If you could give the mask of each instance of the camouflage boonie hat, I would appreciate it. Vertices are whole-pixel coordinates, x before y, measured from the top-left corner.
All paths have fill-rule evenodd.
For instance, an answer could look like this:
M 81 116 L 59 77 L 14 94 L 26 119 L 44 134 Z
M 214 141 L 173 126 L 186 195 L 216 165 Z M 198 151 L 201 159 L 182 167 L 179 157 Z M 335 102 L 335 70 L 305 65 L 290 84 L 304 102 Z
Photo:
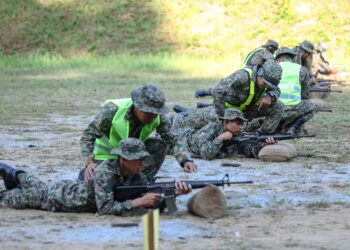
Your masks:
M 119 148 L 116 148 L 110 151 L 112 152 L 110 153 L 118 155 L 128 160 L 137 160 L 151 155 L 146 151 L 146 148 L 144 144 L 141 140 L 134 138 L 129 138 L 121 141 L 120 140 Z
M 134 106 L 138 109 L 145 112 L 156 114 L 164 114 L 168 112 L 168 110 L 166 106 L 165 105 L 165 96 L 163 92 L 161 91 L 156 87 L 152 85 L 146 85 L 144 86 L 136 89 L 132 91 L 131 96 Z
M 238 119 L 239 120 L 246 121 L 248 120 L 243 117 L 243 113 L 239 110 L 234 108 L 228 108 L 230 109 L 225 109 L 224 115 L 223 117 L 219 117 L 219 119 L 226 120 L 234 120 Z
M 265 83 L 268 87 L 272 89 L 276 89 L 280 81 L 282 73 L 282 68 L 276 60 L 275 60 L 269 59 L 271 60 L 267 60 L 263 65 L 264 73 L 263 75 Z
M 263 45 L 266 47 L 271 46 L 276 48 L 277 50 L 279 45 L 277 41 L 270 39 Z
M 275 58 L 278 58 L 280 55 L 287 54 L 293 57 L 297 56 L 296 55 L 296 53 L 289 48 L 287 47 L 281 47 L 281 48 L 277 50 Z
M 311 54 L 313 53 L 314 47 L 314 46 L 310 41 L 306 40 L 304 41 L 300 44 L 300 46 L 301 48 Z

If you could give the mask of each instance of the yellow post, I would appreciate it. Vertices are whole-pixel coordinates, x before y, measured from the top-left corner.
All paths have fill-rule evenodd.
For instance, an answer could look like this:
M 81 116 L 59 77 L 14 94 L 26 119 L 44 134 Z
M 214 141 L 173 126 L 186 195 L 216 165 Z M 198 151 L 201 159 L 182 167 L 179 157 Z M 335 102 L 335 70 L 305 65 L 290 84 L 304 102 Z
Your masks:
M 149 210 L 147 214 L 143 215 L 142 219 L 143 223 L 144 233 L 144 249 L 147 250 L 158 250 L 159 242 L 159 210 L 151 210 L 153 209 Z

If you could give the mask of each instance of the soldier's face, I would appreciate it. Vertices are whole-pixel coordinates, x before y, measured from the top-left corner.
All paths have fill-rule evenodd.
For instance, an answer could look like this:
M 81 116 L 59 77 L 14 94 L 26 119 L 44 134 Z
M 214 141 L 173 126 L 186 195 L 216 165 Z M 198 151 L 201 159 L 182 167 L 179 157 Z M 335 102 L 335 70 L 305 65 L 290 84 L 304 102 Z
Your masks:
M 143 124 L 149 124 L 153 122 L 155 120 L 157 116 L 157 114 L 150 113 L 139 110 L 135 108 L 134 111 L 134 113 L 139 121 Z
M 304 50 L 303 52 L 304 52 L 302 56 L 303 61 L 304 60 L 312 54 Z
M 132 160 L 128 160 L 124 158 L 121 158 L 121 164 L 123 168 L 123 169 L 127 170 L 128 173 L 141 173 L 141 172 L 143 168 L 143 157 L 142 159 Z
M 230 121 L 225 121 L 224 125 L 224 129 L 225 133 L 227 131 L 231 132 L 234 136 L 236 136 L 240 134 L 242 125 L 243 125 L 243 121 L 239 120 L 234 120 Z

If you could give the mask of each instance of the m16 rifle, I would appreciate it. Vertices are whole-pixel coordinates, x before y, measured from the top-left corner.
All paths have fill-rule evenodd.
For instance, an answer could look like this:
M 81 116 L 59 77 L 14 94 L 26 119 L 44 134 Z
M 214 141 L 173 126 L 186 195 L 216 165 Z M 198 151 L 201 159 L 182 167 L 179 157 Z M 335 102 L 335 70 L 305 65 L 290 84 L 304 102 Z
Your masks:
M 114 187 L 114 200 L 121 202 L 123 201 L 130 200 L 140 197 L 149 192 L 156 193 L 160 193 L 165 202 L 165 205 L 169 212 L 171 213 L 177 210 L 175 199 L 176 196 L 175 191 L 176 188 L 175 181 L 170 182 L 165 182 L 153 183 L 145 185 L 123 186 L 118 186 Z M 192 186 L 192 189 L 196 189 L 203 188 L 209 185 L 222 186 L 234 184 L 250 184 L 254 181 L 229 181 L 229 175 L 226 173 L 222 180 L 213 180 L 191 181 L 181 181 L 187 184 Z
M 303 138 L 316 137 L 315 135 L 301 135 L 297 136 L 281 134 L 276 134 L 272 135 L 256 135 L 258 136 L 250 135 L 234 136 L 231 140 L 223 142 L 225 147 L 235 144 L 241 144 L 241 145 L 253 143 L 262 142 L 266 142 L 267 138 L 272 138 L 276 141 L 277 140 L 281 141 L 286 140 L 290 140 Z
M 319 93 L 329 93 L 333 92 L 342 93 L 342 91 L 338 90 L 332 90 L 329 88 L 314 87 L 310 87 L 310 92 Z
M 197 109 L 209 107 L 213 106 L 213 104 L 200 102 L 197 102 L 196 107 Z

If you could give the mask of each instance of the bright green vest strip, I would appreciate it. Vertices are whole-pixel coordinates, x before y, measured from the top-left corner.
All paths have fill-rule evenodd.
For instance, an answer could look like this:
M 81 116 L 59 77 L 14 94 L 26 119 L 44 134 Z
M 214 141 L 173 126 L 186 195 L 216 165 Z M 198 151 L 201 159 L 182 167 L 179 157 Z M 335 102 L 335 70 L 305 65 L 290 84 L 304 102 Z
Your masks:
M 258 48 L 257 48 L 245 56 L 242 60 L 241 64 L 241 68 L 246 67 L 247 65 L 247 63 L 253 54 L 256 52 L 264 49 L 264 47 L 260 47 Z
M 281 62 L 280 64 L 282 68 L 282 76 L 279 85 L 278 85 L 281 91 L 281 93 L 279 99 L 283 104 L 289 106 L 293 106 L 299 104 L 301 100 L 301 86 L 300 82 L 299 77 L 301 66 L 301 65 L 295 63 L 289 62 Z
M 252 70 L 249 68 L 243 68 L 243 70 L 247 71 L 249 74 L 250 80 L 250 84 L 249 95 L 245 101 L 239 106 L 235 106 L 228 102 L 225 102 L 225 106 L 228 108 L 235 108 L 243 112 L 244 111 L 246 107 L 250 105 L 252 100 L 253 100 L 255 91 L 255 84 L 253 80 L 252 74 L 253 74 Z M 264 91 L 260 97 L 264 95 L 265 91 Z
M 111 102 L 118 106 L 118 110 L 115 115 L 113 119 L 109 137 L 105 136 L 96 139 L 93 154 L 94 152 L 94 160 L 100 160 L 115 159 L 118 157 L 115 155 L 110 153 L 111 150 L 119 147 L 119 143 L 120 141 L 129 137 L 129 121 L 124 118 L 128 110 L 131 107 L 132 103 L 131 97 L 126 99 L 108 100 L 102 105 Z M 140 133 L 140 140 L 145 141 L 149 136 L 160 124 L 160 119 L 159 114 L 154 121 L 150 124 L 146 124 L 142 129 Z

